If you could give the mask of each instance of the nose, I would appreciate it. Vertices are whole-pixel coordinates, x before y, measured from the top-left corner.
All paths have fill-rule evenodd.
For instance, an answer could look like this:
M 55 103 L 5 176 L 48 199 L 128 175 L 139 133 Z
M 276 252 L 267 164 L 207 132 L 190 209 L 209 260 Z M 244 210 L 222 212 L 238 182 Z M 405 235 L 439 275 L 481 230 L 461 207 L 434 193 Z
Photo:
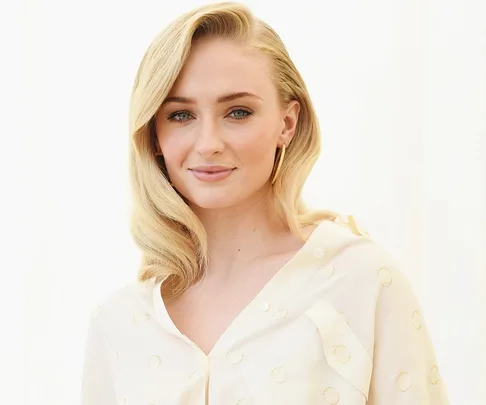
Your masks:
M 217 153 L 221 153 L 224 149 L 224 145 L 223 136 L 221 129 L 214 120 L 208 119 L 201 119 L 200 122 L 200 127 L 198 128 L 196 140 L 195 145 L 195 149 L 197 153 L 206 158 L 208 158 Z

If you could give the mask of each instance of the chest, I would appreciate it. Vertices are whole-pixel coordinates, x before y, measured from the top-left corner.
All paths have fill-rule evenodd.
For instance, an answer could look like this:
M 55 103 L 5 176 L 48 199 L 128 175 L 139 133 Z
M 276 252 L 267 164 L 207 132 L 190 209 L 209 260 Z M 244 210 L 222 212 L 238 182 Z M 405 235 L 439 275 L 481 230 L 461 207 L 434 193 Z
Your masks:
M 287 257 L 280 257 L 243 271 L 230 279 L 223 280 L 212 278 L 207 278 L 191 288 L 182 296 L 166 302 L 167 311 L 172 321 L 179 331 L 199 347 L 204 353 L 208 354 L 225 332 L 230 328 L 232 323 L 259 294 L 285 264 Z

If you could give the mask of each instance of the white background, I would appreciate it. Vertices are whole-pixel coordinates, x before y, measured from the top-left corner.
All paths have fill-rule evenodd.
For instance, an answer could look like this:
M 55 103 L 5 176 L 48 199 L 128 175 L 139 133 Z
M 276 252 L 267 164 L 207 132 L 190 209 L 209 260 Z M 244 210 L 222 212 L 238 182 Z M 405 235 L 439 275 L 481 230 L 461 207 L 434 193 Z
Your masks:
M 484 405 L 486 401 L 486 288 L 486 3 L 482 1 L 420 0 L 300 1 L 245 1 L 258 16 L 271 24 L 278 31 L 307 83 L 320 118 L 324 151 L 304 191 L 309 204 L 354 214 L 370 233 L 402 262 L 420 300 L 452 404 Z M 88 313 L 104 296 L 135 277 L 139 258 L 128 231 L 130 205 L 128 183 L 128 102 L 137 67 L 150 41 L 169 21 L 203 1 L 29 0 L 23 16 L 26 29 L 26 107 L 18 115 L 4 114 L 3 146 L 15 139 L 16 145 L 1 150 L 3 183 L 2 222 L 6 240 L 2 240 L 2 313 L 7 324 L 23 332 L 24 341 L 3 332 L 0 402 L 36 405 L 61 405 L 78 403 Z M 10 105 L 21 102 L 13 76 L 2 74 L 2 82 L 15 96 L 7 99 Z M 8 73 L 18 74 L 18 56 L 3 58 Z M 17 31 L 3 31 L 3 41 L 9 44 Z M 18 286 L 24 282 L 24 298 L 19 300 Z M 23 137 L 17 138 L 20 126 L 24 126 Z M 8 49 L 18 54 L 18 48 L 11 45 Z M 24 308 L 25 328 L 20 322 Z

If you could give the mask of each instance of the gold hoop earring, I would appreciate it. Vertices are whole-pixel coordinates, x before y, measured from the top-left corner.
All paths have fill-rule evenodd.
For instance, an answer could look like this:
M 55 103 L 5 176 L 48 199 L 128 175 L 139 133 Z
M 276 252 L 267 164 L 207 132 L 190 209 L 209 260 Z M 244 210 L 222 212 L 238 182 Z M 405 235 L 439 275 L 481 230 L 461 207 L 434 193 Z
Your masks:
M 281 167 L 284 157 L 286 149 L 286 147 L 285 143 L 281 146 L 280 152 L 277 167 L 271 183 L 273 185 L 275 182 L 281 168 Z

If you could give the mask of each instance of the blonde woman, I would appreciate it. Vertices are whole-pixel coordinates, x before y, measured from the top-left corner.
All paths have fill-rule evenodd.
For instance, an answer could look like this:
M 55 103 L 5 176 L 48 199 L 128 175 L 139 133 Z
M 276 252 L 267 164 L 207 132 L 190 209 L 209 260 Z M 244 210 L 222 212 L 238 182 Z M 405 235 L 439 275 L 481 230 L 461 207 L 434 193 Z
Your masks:
M 144 255 L 137 280 L 108 297 L 92 314 L 83 375 L 82 398 L 83 405 L 242 405 L 257 404 L 436 405 L 448 403 L 420 308 L 408 282 L 391 258 L 358 229 L 352 218 L 340 218 L 332 212 L 308 210 L 301 199 L 302 187 L 320 152 L 319 125 L 306 86 L 277 34 L 240 3 L 219 3 L 193 10 L 177 19 L 156 38 L 144 56 L 134 83 L 130 112 L 131 172 L 134 207 L 131 234 Z

